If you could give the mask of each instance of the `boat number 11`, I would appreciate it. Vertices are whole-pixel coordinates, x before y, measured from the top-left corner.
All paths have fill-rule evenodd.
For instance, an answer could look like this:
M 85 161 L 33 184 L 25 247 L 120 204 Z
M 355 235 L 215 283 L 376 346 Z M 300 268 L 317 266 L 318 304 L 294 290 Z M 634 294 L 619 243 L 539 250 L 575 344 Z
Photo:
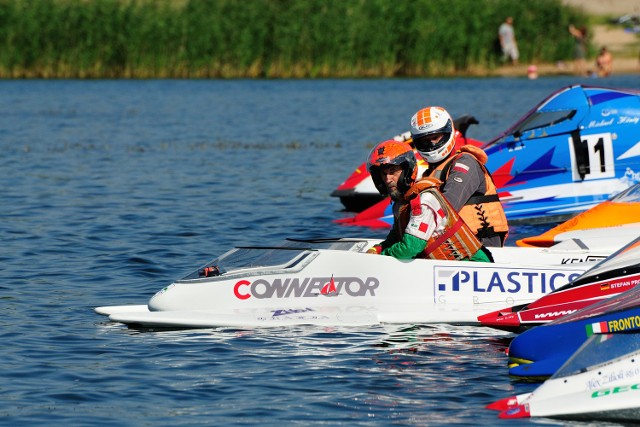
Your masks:
M 575 149 L 577 148 L 570 142 L 570 148 L 572 160 L 573 180 L 578 181 L 604 178 L 615 177 L 615 172 L 611 134 L 609 133 L 595 134 L 580 137 L 584 154 L 582 161 L 583 165 L 578 165 L 578 159 L 582 156 L 576 156 Z M 583 171 L 583 177 L 579 172 Z

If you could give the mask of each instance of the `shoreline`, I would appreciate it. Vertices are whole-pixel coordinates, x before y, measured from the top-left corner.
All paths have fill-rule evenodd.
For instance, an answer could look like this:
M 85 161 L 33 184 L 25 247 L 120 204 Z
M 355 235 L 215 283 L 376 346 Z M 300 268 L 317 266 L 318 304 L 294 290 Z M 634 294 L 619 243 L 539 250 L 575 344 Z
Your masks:
M 623 26 L 600 23 L 594 25 L 591 43 L 598 49 L 602 46 L 606 46 L 613 55 L 612 70 L 612 75 L 619 75 L 640 74 L 640 34 L 625 31 Z M 629 14 L 640 14 L 640 4 L 636 4 L 628 0 L 561 0 L 564 5 L 580 9 L 585 13 L 600 20 Z M 489 76 L 519 77 L 526 77 L 528 67 L 534 64 L 537 68 L 538 77 L 566 75 L 573 75 L 578 76 L 573 70 L 573 60 L 569 60 L 556 63 L 531 63 L 515 65 L 505 65 L 489 72 Z M 587 57 L 587 69 L 596 70 L 595 58 Z M 608 78 L 595 76 L 595 78 Z
M 566 75 L 576 75 L 573 70 L 573 64 L 570 60 L 569 62 L 561 62 L 554 64 L 544 63 L 546 64 L 528 64 L 508 65 L 502 66 L 494 70 L 487 73 L 487 76 L 518 77 L 527 77 L 527 70 L 530 65 L 535 65 L 537 68 L 538 77 Z M 640 74 L 640 60 L 635 58 L 614 58 L 612 68 L 612 75 Z M 588 63 L 588 69 L 595 70 L 595 63 Z M 605 79 L 608 77 L 602 77 L 594 76 L 594 78 L 601 78 Z M 590 76 L 580 76 L 583 77 L 592 77 Z

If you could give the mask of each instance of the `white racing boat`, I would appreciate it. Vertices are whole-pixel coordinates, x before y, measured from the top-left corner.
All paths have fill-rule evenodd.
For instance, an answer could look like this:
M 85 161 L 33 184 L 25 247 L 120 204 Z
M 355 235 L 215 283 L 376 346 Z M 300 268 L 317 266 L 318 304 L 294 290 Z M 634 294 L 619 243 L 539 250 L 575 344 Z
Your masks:
M 405 261 L 364 253 L 380 239 L 321 239 L 317 240 L 289 240 L 279 247 L 239 247 L 231 250 L 185 277 L 160 290 L 145 305 L 104 306 L 95 308 L 97 313 L 109 316 L 112 321 L 142 327 L 196 328 L 217 327 L 262 327 L 307 324 L 340 326 L 371 325 L 383 323 L 442 323 L 478 325 L 478 315 L 506 306 L 528 303 L 576 278 L 596 261 L 604 258 L 617 249 L 617 244 L 606 248 L 590 249 L 588 241 L 568 240 L 550 248 L 525 248 L 515 247 L 491 248 L 496 263 L 455 262 L 418 259 Z
M 638 361 L 640 357 L 640 334 L 636 333 L 597 334 L 592 336 L 554 375 L 531 393 L 524 394 L 501 400 L 489 405 L 489 409 L 501 410 L 499 418 L 513 418 L 546 417 L 567 419 L 640 422 L 640 368 Z

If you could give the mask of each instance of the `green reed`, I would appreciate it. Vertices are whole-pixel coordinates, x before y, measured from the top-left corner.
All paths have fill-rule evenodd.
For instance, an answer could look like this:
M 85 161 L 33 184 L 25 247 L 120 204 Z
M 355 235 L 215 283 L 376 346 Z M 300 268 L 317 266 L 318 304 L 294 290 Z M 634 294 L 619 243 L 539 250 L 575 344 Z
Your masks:
M 36 77 L 67 78 L 141 78 L 336 77 L 371 77 L 465 75 L 481 74 L 499 65 L 500 55 L 497 45 L 497 28 L 507 15 L 513 16 L 523 62 L 549 62 L 572 59 L 573 41 L 567 30 L 568 23 L 583 24 L 587 19 L 577 11 L 563 7 L 559 0 L 184 0 L 177 1 L 163 0 L 0 0 L 0 77 L 11 78 Z

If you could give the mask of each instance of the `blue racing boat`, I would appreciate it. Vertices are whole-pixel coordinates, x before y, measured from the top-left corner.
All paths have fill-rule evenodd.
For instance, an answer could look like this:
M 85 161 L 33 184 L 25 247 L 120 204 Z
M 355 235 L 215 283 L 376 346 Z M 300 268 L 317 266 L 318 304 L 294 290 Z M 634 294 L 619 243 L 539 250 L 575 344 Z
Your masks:
M 571 216 L 592 207 L 640 181 L 640 90 L 618 89 L 581 85 L 573 85 L 554 92 L 526 114 L 511 127 L 494 139 L 482 146 L 489 158 L 486 166 L 493 176 L 508 219 L 512 221 L 537 219 L 541 222 L 550 222 Z M 389 201 L 385 199 L 354 216 L 335 221 L 343 224 L 376 227 L 389 227 L 392 222 L 392 214 Z M 358 180 L 351 176 L 333 194 L 345 199 L 349 196 L 360 197 L 365 193 L 377 194 L 369 176 L 365 177 L 361 166 L 358 170 Z M 351 189 L 344 184 L 351 183 Z

